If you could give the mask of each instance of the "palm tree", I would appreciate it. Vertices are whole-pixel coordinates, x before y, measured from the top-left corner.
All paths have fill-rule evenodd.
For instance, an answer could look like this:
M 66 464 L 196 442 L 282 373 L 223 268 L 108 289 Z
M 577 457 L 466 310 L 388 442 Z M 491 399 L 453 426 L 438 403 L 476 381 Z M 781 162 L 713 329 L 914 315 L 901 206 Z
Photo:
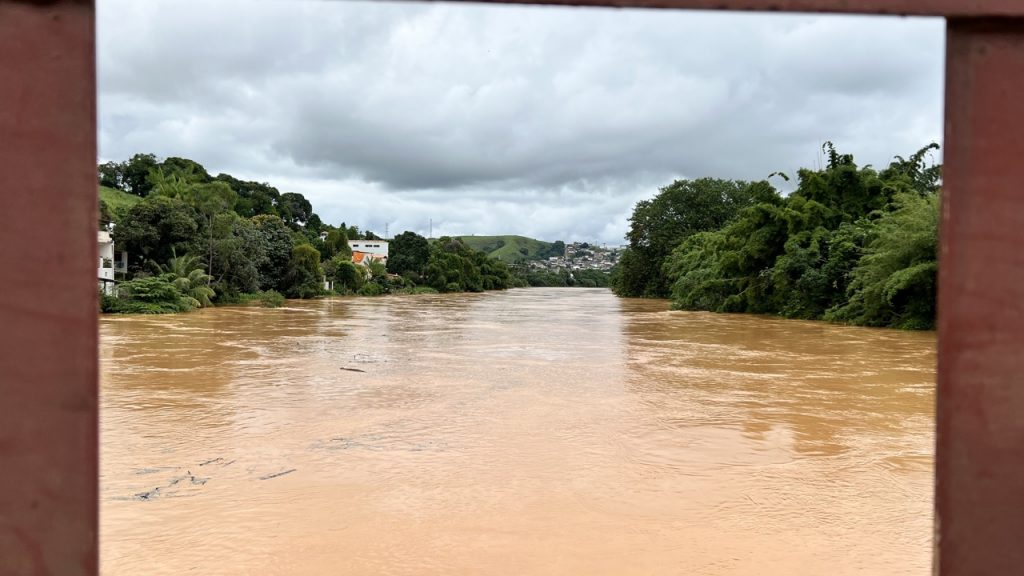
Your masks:
M 152 194 L 185 200 L 190 199 L 193 186 L 192 186 L 187 177 L 191 176 L 191 169 L 187 172 L 185 177 L 175 173 L 167 176 L 162 169 L 158 168 L 150 171 L 149 178 L 153 185 Z
M 191 302 L 196 307 L 207 307 L 212 305 L 210 298 L 214 296 L 215 292 L 209 285 L 212 277 L 205 272 L 197 256 L 188 254 L 178 257 L 172 248 L 172 257 L 165 267 L 154 263 L 154 268 L 157 274 L 167 277 Z

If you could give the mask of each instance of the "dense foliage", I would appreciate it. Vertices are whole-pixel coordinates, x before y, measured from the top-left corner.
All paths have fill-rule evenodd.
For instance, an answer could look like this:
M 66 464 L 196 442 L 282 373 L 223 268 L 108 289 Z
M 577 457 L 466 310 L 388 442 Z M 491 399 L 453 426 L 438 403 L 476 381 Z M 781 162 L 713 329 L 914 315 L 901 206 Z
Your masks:
M 212 305 L 211 298 L 215 296 L 215 292 L 210 285 L 211 277 L 204 272 L 197 257 L 193 255 L 186 255 L 180 257 L 176 256 L 171 258 L 166 266 L 154 263 L 153 267 L 158 275 L 172 284 L 182 293 L 191 308 L 203 307 Z
M 634 286 L 646 286 L 654 268 L 669 282 L 674 307 L 682 309 L 776 314 L 792 318 L 825 319 L 864 325 L 922 329 L 934 327 L 940 167 L 924 162 L 934 143 L 906 159 L 898 158 L 882 171 L 856 165 L 852 156 L 838 153 L 831 144 L 826 144 L 827 164 L 822 170 L 800 170 L 798 188 L 785 198 L 765 182 L 752 184 L 748 203 L 719 226 L 676 236 L 679 240 L 668 256 L 621 268 L 615 286 L 619 294 L 657 296 L 659 291 L 631 291 Z M 685 205 L 663 208 L 662 223 L 680 218 L 678 210 L 689 211 Z M 647 213 L 633 221 L 651 221 L 652 202 L 637 208 Z M 642 253 L 631 234 L 631 251 L 635 258 Z M 697 206 L 697 211 L 706 211 L 706 203 Z
M 158 314 L 189 311 L 195 307 L 195 302 L 184 294 L 173 282 L 174 278 L 166 276 L 150 276 L 121 283 L 118 289 L 118 297 L 111 299 L 102 299 L 102 308 L 104 312 Z
M 509 269 L 503 262 L 489 257 L 484 253 L 471 248 L 458 238 L 442 237 L 431 245 L 426 267 L 421 274 L 425 283 L 440 292 L 480 292 L 486 290 L 505 289 L 514 286 L 514 280 Z
M 387 264 L 387 271 L 393 274 L 403 275 L 417 282 L 424 273 L 429 262 L 431 251 L 430 245 L 427 239 L 417 234 L 408 231 L 394 237 L 391 241 L 390 248 L 391 255 Z
M 202 165 L 189 159 L 172 157 L 161 161 L 152 154 L 138 154 L 124 162 L 109 162 L 98 166 L 98 180 L 108 201 L 101 201 L 101 229 L 113 224 L 112 236 L 118 248 L 129 253 L 128 275 L 119 287 L 117 298 L 101 297 L 103 311 L 159 313 L 183 311 L 219 303 L 232 303 L 255 299 L 267 306 L 279 306 L 282 295 L 294 298 L 311 298 L 325 293 L 324 281 L 333 282 L 335 293 L 384 294 L 396 292 L 449 291 L 475 291 L 507 288 L 514 284 L 505 265 L 450 238 L 431 245 L 426 239 L 409 231 L 398 236 L 391 246 L 390 272 L 377 262 L 366 266 L 353 264 L 349 239 L 380 239 L 374 234 L 343 223 L 337 227 L 324 224 L 302 193 L 281 193 L 268 184 L 240 180 L 224 173 L 212 177 Z
M 717 229 L 731 219 L 737 211 L 751 204 L 759 193 L 764 194 L 765 183 L 748 184 L 744 182 L 706 178 L 695 180 L 678 180 L 660 190 L 659 194 L 650 200 L 643 200 L 637 204 L 630 219 L 630 229 L 627 235 L 629 246 L 620 259 L 618 272 L 612 279 L 613 291 L 622 296 L 665 297 L 670 294 L 670 282 L 663 268 L 664 261 L 679 244 L 694 234 Z
M 883 215 L 877 222 L 866 243 L 864 254 L 852 271 L 848 301 L 827 310 L 825 318 L 864 325 L 889 326 L 911 329 L 928 329 L 934 327 L 937 271 L 937 238 L 939 215 L 939 194 L 918 195 L 914 194 L 901 194 L 894 199 L 894 210 Z
M 299 244 L 293 248 L 285 281 L 287 288 L 286 295 L 293 298 L 309 298 L 320 294 L 324 290 L 322 281 L 323 271 L 320 264 L 320 253 L 309 244 Z
M 582 287 L 587 288 L 600 287 L 605 288 L 610 286 L 610 275 L 603 271 L 594 269 L 572 270 L 561 269 L 556 271 L 550 270 L 529 270 L 517 271 L 516 275 L 520 278 L 523 284 L 532 287 Z

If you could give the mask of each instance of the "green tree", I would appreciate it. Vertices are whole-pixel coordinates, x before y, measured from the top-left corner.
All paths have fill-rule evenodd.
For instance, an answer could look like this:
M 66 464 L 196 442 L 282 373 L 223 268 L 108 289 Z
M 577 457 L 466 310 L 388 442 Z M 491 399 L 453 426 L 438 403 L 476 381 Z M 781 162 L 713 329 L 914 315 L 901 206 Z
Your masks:
M 339 255 L 324 264 L 325 276 L 334 282 L 335 291 L 344 293 L 349 292 L 349 293 L 358 291 L 363 285 L 366 279 L 366 268 L 353 263 L 350 258 Z
M 114 240 L 117 245 L 128 252 L 131 266 L 137 269 L 147 260 L 162 264 L 167 262 L 173 255 L 174 251 L 186 252 L 189 242 L 193 240 L 199 228 L 199 217 L 194 208 L 181 200 L 157 196 L 147 198 L 130 208 L 112 234 Z
M 428 261 L 425 278 L 429 285 L 440 292 L 452 292 L 463 291 L 476 292 L 509 288 L 514 281 L 510 272 L 505 264 L 471 248 L 458 238 L 442 237 L 432 244 L 430 257 Z
M 193 184 L 179 174 L 170 174 L 166 173 L 160 168 L 155 168 L 150 173 L 148 177 L 148 182 L 151 188 L 150 194 L 155 195 L 182 200 L 182 201 L 191 202 L 191 193 Z
M 198 184 L 211 182 L 212 178 L 202 165 L 190 159 L 175 157 L 169 157 L 159 164 L 159 170 L 168 176 L 176 176 L 183 179 L 189 183 Z
M 785 199 L 776 194 L 755 193 L 756 204 L 742 210 L 737 218 L 718 230 L 694 234 L 681 243 L 666 261 L 662 271 L 671 281 L 674 308 L 737 312 L 769 313 L 798 318 L 821 318 L 866 325 L 926 328 L 933 325 L 938 209 L 936 190 L 940 168 L 924 166 L 924 158 L 933 146 L 923 148 L 906 160 L 898 157 L 883 171 L 857 167 L 851 155 L 839 154 L 830 144 L 826 144 L 829 160 L 822 170 L 801 170 L 798 188 Z M 615 279 L 620 284 L 636 280 L 624 266 L 625 277 Z
M 277 203 L 277 210 L 282 220 L 287 224 L 294 229 L 304 225 L 310 218 L 313 213 L 311 204 L 301 193 L 281 193 Z
M 190 192 L 192 202 L 198 211 L 205 216 L 207 231 L 207 262 L 208 270 L 213 273 L 214 238 L 224 238 L 230 229 L 221 225 L 219 232 L 215 222 L 216 216 L 231 212 L 237 200 L 237 195 L 225 182 L 211 182 L 193 185 Z
M 118 297 L 113 306 L 114 311 L 125 313 L 158 314 L 184 312 L 192 309 L 192 300 L 188 298 L 167 278 L 158 276 L 135 279 L 121 283 L 118 288 Z
M 260 269 L 267 266 L 267 245 L 264 238 L 251 220 L 232 213 L 217 216 L 218 229 L 223 222 L 228 226 L 230 232 L 215 240 L 213 251 L 213 268 L 217 271 L 212 285 L 219 295 L 223 295 L 230 299 L 237 297 L 241 293 L 253 293 L 260 290 Z
M 191 307 L 207 307 L 212 305 L 211 298 L 215 296 L 215 291 L 209 286 L 212 279 L 202 268 L 200 261 L 197 256 L 188 254 L 181 256 L 175 254 L 165 265 L 155 264 L 153 266 L 157 274 L 171 283 L 188 299 Z
M 937 246 L 939 215 L 939 195 L 902 194 L 896 198 L 894 211 L 888 213 L 879 220 L 863 257 L 853 271 L 849 301 L 830 310 L 825 318 L 872 326 L 890 326 L 908 329 L 930 329 L 934 327 L 937 268 Z
M 318 238 L 321 231 L 326 227 L 319 216 L 315 213 L 311 212 L 306 222 L 304 227 L 307 233 L 310 238 Z
M 154 170 L 158 165 L 155 154 L 136 154 L 123 164 L 122 177 L 122 181 L 123 189 L 132 194 L 143 197 L 147 196 L 152 188 L 152 184 L 149 181 L 150 172 Z
M 98 166 L 98 179 L 99 185 L 120 190 L 124 190 L 125 185 L 124 164 L 122 163 L 110 161 Z
M 309 244 L 301 244 L 293 248 L 285 281 L 286 287 L 284 293 L 293 298 L 309 298 L 323 293 L 323 286 L 322 279 L 324 274 L 320 264 L 320 253 Z
M 900 192 L 908 192 L 912 191 L 923 196 L 938 192 L 940 187 L 942 166 L 938 164 L 929 163 L 925 160 L 931 152 L 939 150 L 940 146 L 934 142 L 922 148 L 906 159 L 896 156 L 894 161 L 880 175 L 889 182 L 899 180 L 904 185 Z
M 577 279 L 578 285 L 584 287 L 608 287 L 610 280 L 608 273 L 600 270 L 590 269 L 576 271 L 574 274 Z
M 716 230 L 733 218 L 741 209 L 753 203 L 758 188 L 771 188 L 765 181 L 752 185 L 744 182 L 706 178 L 694 180 L 678 180 L 660 190 L 652 200 L 644 200 L 638 203 L 630 220 L 630 229 L 627 235 L 629 249 L 620 262 L 621 271 L 612 289 L 621 296 L 665 297 L 669 295 L 669 280 L 663 270 L 664 263 L 673 250 L 688 237 L 698 232 Z
M 214 179 L 229 185 L 238 196 L 235 210 L 241 217 L 248 218 L 261 214 L 278 215 L 275 206 L 280 196 L 279 190 L 266 183 L 261 183 L 250 181 L 241 181 L 227 174 L 221 173 Z
M 344 229 L 331 229 L 328 233 L 324 243 L 323 255 L 327 261 L 338 256 L 348 259 L 352 258 L 352 251 L 349 245 L 347 236 Z
M 259 268 L 260 279 L 259 284 L 261 290 L 276 290 L 283 293 L 287 293 L 285 280 L 289 270 L 294 244 L 291 232 L 287 226 L 279 217 L 270 215 L 260 215 L 252 218 L 259 241 L 262 245 L 265 258 L 260 261 Z
M 367 267 L 369 271 L 370 278 L 374 279 L 383 278 L 387 276 L 387 270 L 385 265 L 381 262 L 377 260 L 371 260 Z
M 411 231 L 406 231 L 394 237 L 389 244 L 389 256 L 387 266 L 388 271 L 394 274 L 410 275 L 415 281 L 425 272 L 430 256 L 430 245 L 427 239 Z
M 549 246 L 544 249 L 539 250 L 536 256 L 539 259 L 546 259 L 550 257 L 564 257 L 566 252 L 566 247 L 564 242 L 560 240 L 554 242 Z M 525 255 L 528 254 L 528 250 L 523 252 L 521 249 L 521 253 Z

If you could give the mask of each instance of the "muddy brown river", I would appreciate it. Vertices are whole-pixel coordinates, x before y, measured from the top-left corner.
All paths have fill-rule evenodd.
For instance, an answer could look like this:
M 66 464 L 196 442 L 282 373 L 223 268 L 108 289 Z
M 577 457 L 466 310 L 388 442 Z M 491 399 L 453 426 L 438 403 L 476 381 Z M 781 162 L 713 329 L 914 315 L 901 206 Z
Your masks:
M 101 322 L 102 372 L 101 561 L 104 575 L 367 575 L 390 574 L 513 575 L 928 575 L 931 555 L 935 334 L 855 328 L 752 316 L 670 312 L 665 301 L 621 300 L 600 289 L 524 289 L 501 293 L 291 301 L 283 309 L 221 308 L 163 317 L 104 317 Z

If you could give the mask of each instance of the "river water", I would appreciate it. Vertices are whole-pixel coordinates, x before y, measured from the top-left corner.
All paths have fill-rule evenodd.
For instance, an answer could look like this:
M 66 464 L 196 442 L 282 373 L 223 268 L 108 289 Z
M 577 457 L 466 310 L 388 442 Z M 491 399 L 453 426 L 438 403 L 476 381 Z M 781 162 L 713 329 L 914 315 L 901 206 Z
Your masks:
M 222 308 L 161 317 L 104 317 L 101 323 L 102 373 L 101 564 L 106 575 L 365 574 L 549 575 L 630 574 L 763 575 L 928 574 L 931 554 L 935 334 L 868 329 L 750 316 L 668 311 L 665 301 L 620 300 L 600 289 L 526 289 L 498 293 L 295 301 L 280 309 Z

